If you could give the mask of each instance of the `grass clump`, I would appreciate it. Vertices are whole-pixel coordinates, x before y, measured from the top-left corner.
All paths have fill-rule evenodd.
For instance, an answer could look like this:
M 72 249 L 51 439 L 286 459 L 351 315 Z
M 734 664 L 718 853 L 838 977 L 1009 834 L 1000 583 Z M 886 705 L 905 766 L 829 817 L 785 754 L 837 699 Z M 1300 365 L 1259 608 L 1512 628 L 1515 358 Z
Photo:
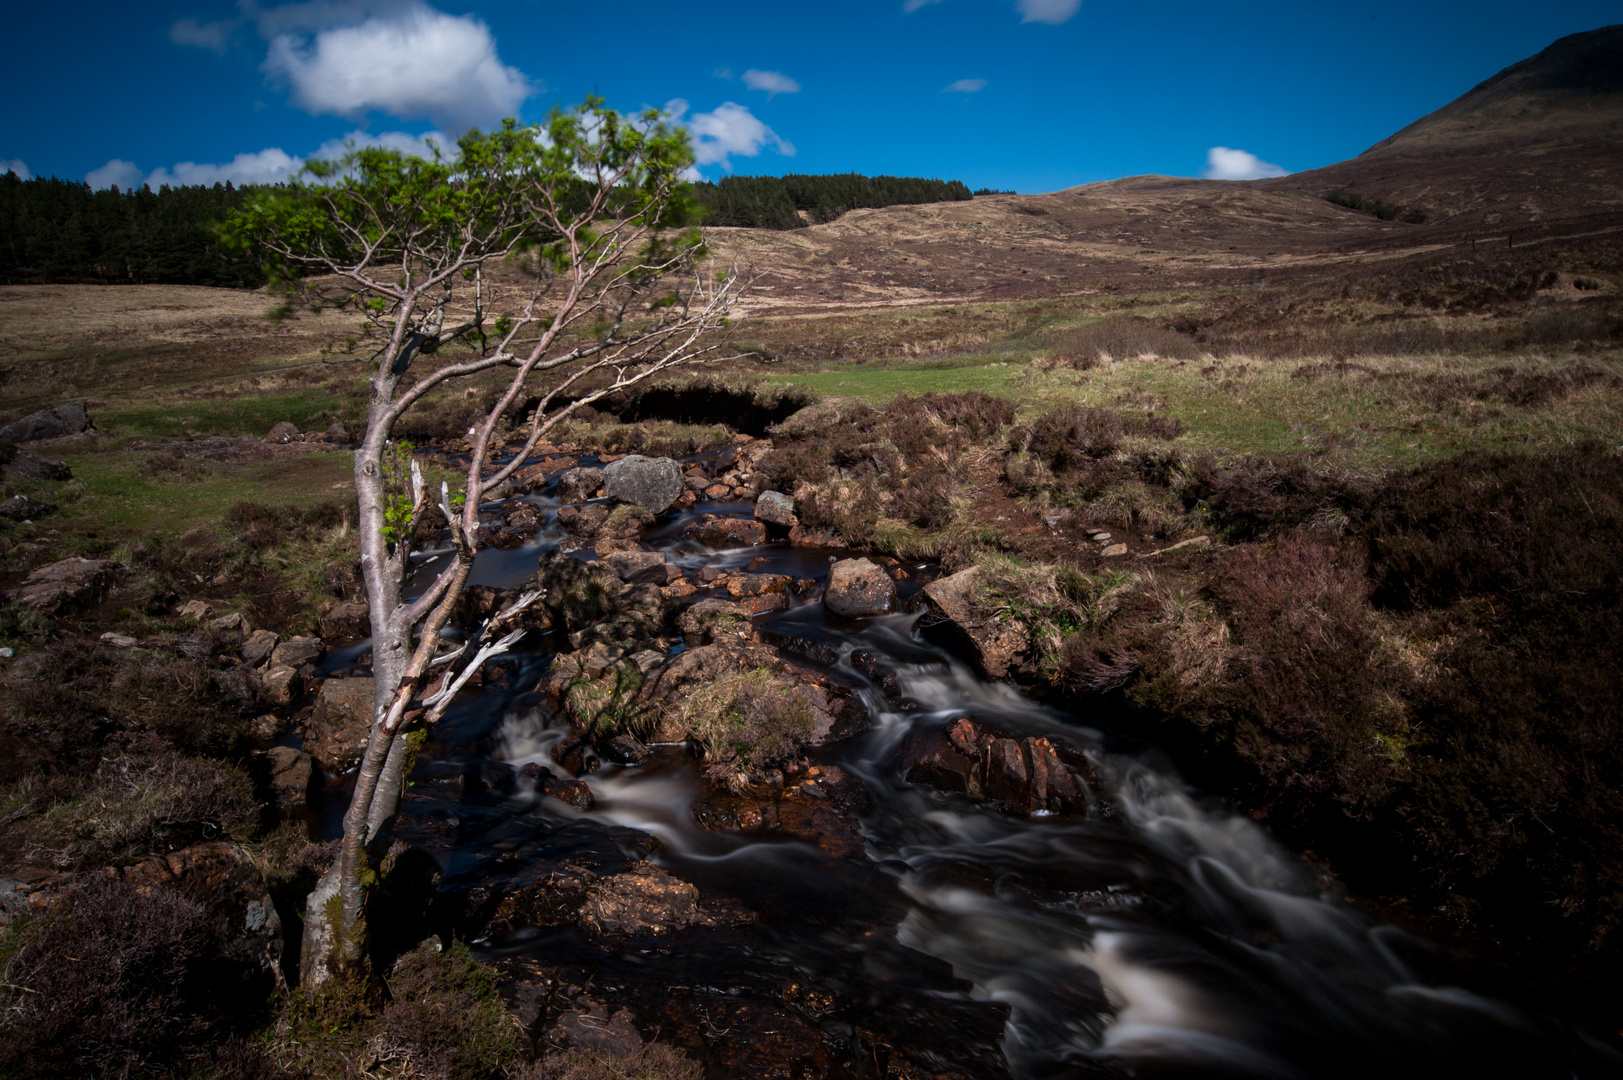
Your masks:
M 619 1057 L 576 1048 L 551 1050 L 525 1074 L 525 1080 L 700 1080 L 704 1070 L 677 1048 L 656 1043 L 648 1045 L 635 1054 Z
M 735 790 L 760 780 L 767 770 L 792 760 L 812 737 L 816 726 L 816 708 L 802 687 L 778 677 L 764 667 L 721 678 L 690 691 L 680 702 L 669 708 L 669 714 L 689 730 L 702 751 L 708 777 Z

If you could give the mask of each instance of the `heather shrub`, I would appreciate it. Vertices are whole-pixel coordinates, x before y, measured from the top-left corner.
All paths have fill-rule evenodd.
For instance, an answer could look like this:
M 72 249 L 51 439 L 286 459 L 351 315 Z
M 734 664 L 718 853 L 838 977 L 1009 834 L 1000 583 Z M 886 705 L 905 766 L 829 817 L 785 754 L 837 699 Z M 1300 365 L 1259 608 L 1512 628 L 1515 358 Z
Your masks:
M 409 1067 L 413 1075 L 430 1080 L 481 1080 L 505 1075 L 518 1055 L 519 1026 L 499 997 L 492 972 L 472 959 L 464 945 L 442 952 L 437 944 L 426 944 L 401 956 L 386 979 L 389 999 L 381 1011 L 369 1050 L 379 1064 Z
M 580 1049 L 549 1049 L 543 1059 L 535 1064 L 525 1076 L 525 1080 L 699 1080 L 704 1075 L 701 1067 L 690 1059 L 679 1049 L 656 1043 L 647 1046 L 633 1055 L 617 1057 Z
M 1367 496 L 1368 484 L 1359 478 L 1297 459 L 1271 460 L 1247 459 L 1225 467 L 1206 457 L 1188 463 L 1178 480 L 1177 491 L 1186 509 L 1200 511 L 1231 540 L 1239 541 L 1264 537 L 1323 519 L 1326 511 L 1356 505 Z
M 1130 316 L 1109 318 L 1067 331 L 1055 340 L 1053 348 L 1056 355 L 1087 361 L 1110 359 L 1122 360 L 1147 356 L 1188 360 L 1201 358 L 1201 349 L 1190 337 L 1141 317 Z

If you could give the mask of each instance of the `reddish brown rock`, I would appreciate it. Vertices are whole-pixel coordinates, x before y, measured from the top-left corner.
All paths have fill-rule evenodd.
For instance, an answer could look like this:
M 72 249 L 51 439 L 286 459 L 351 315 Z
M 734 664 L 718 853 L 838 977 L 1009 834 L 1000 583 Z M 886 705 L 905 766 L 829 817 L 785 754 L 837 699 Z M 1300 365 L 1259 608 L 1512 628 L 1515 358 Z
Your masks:
M 843 549 L 849 547 L 838 533 L 831 529 L 813 527 L 799 524 L 791 528 L 789 538 L 792 545 L 797 546 L 834 548 Z
M 727 579 L 726 587 L 729 595 L 735 599 L 783 593 L 792 581 L 788 575 L 747 573 L 733 576 Z
M 1086 813 L 1089 801 L 1090 762 L 1077 751 L 1057 747 L 1047 738 L 1034 735 L 1019 739 L 1001 735 L 962 717 L 943 727 L 917 732 L 902 753 L 902 773 L 909 782 L 964 793 L 972 799 L 991 801 L 1014 813 Z
M 589 886 L 578 916 L 579 926 L 588 934 L 660 935 L 688 927 L 697 917 L 698 891 L 692 884 L 675 877 L 652 863 L 638 862 L 620 874 L 601 879 Z
M 923 591 L 931 610 L 920 625 L 924 628 L 946 634 L 961 651 L 966 652 L 989 679 L 1001 679 L 1022 660 L 1030 645 L 1030 631 L 1022 621 L 1000 613 L 980 611 L 974 601 L 973 585 L 977 569 L 971 568 L 927 584 Z
M 707 514 L 683 529 L 683 535 L 713 548 L 726 548 L 746 546 L 765 542 L 767 535 L 764 523 L 750 518 L 728 517 Z
M 374 706 L 374 684 L 370 677 L 329 680 L 323 684 L 310 719 L 305 728 L 304 749 L 326 773 L 337 775 L 360 763 L 370 733 Z

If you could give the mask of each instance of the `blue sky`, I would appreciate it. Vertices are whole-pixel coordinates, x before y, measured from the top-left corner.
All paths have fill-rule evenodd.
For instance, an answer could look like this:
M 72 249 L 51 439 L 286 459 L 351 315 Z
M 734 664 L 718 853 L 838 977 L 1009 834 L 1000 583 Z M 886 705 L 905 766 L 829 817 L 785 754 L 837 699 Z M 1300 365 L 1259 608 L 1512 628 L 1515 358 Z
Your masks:
M 667 4 L 620 0 L 562 4 L 515 0 L 315 0 L 298 3 L 169 0 L 149 3 L 29 3 L 8 14 L 7 107 L 0 119 L 0 168 L 117 184 L 278 179 L 308 157 L 354 136 L 411 148 L 424 133 L 451 133 L 513 114 L 532 121 L 595 90 L 620 109 L 670 105 L 697 135 L 704 175 L 855 171 L 959 178 L 971 185 L 1036 192 L 1135 174 L 1247 176 L 1308 169 L 1345 159 L 1561 36 L 1623 20 L 1623 5 L 1582 0 L 1512 3 L 1215 4 L 1193 0 L 826 0 L 818 4 L 724 2 Z

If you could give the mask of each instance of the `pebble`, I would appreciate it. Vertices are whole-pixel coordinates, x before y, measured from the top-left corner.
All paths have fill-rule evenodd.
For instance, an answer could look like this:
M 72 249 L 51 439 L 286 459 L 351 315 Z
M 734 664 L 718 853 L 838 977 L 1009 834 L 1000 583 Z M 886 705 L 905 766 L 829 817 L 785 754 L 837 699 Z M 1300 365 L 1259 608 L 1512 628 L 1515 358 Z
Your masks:
M 1111 539 L 1111 534 L 1108 532 L 1097 532 L 1090 535 L 1090 539 L 1097 542 L 1104 542 Z
M 1116 557 L 1126 555 L 1128 551 L 1128 546 L 1124 543 L 1118 543 L 1107 546 L 1103 549 L 1102 554 L 1106 557 Z

